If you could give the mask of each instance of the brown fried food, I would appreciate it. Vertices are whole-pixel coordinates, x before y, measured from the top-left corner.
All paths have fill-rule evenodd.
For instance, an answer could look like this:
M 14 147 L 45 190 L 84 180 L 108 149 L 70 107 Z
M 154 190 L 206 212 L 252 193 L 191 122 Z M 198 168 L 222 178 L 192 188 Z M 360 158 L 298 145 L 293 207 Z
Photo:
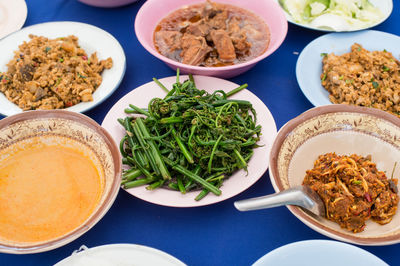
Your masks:
M 22 110 L 47 109 L 58 109 L 72 106 L 80 102 L 93 101 L 92 95 L 101 83 L 102 79 L 101 74 L 103 70 L 111 68 L 113 63 L 111 58 L 99 61 L 95 52 L 89 57 L 83 49 L 79 46 L 77 37 L 72 35 L 71 36 L 54 39 L 49 39 L 45 37 L 30 35 L 31 40 L 20 45 L 18 50 L 14 52 L 14 57 L 7 65 L 8 71 L 0 74 L 0 91 L 6 95 L 7 99 L 18 105 Z
M 306 175 L 302 185 L 307 185 L 317 192 L 324 202 L 326 209 L 326 218 L 337 223 L 343 228 L 355 233 L 363 231 L 365 227 L 365 222 L 370 218 L 374 221 L 382 225 L 390 222 L 395 214 L 397 209 L 399 198 L 395 190 L 397 183 L 397 179 L 390 179 L 388 180 L 384 172 L 378 170 L 375 163 L 371 162 L 370 156 L 364 157 L 355 154 L 348 156 L 340 156 L 333 153 L 328 153 L 318 157 L 314 164 L 314 168 L 306 171 Z
M 391 113 L 400 117 L 400 62 L 389 51 L 369 51 L 365 49 L 359 44 L 356 43 L 351 46 L 351 52 L 339 56 L 332 53 L 323 57 L 323 72 L 321 76 L 322 85 L 330 94 L 329 98 L 332 103 L 356 105 L 361 106 L 377 108 Z

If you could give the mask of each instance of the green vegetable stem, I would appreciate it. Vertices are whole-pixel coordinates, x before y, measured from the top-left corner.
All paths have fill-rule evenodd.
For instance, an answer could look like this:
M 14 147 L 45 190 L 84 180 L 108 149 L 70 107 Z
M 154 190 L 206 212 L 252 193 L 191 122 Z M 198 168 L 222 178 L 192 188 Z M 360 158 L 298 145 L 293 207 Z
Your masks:
M 256 113 L 249 101 L 237 99 L 228 99 L 248 86 L 245 84 L 228 92 L 217 90 L 211 93 L 198 89 L 191 74 L 187 80 L 181 80 L 178 71 L 176 81 L 170 90 L 154 77 L 154 81 L 165 93 L 165 98 L 153 98 L 145 108 L 139 107 L 131 104 L 125 109 L 126 117 L 118 119 L 126 134 L 120 141 L 120 149 L 124 164 L 130 168 L 122 174 L 122 185 L 125 189 L 146 185 L 146 189 L 151 190 L 162 188 L 176 191 L 183 194 L 196 190 L 200 193 L 194 200 L 200 200 L 210 193 L 219 196 L 222 192 L 223 182 L 239 169 L 247 170 L 247 165 L 260 138 L 262 127 L 256 124 Z

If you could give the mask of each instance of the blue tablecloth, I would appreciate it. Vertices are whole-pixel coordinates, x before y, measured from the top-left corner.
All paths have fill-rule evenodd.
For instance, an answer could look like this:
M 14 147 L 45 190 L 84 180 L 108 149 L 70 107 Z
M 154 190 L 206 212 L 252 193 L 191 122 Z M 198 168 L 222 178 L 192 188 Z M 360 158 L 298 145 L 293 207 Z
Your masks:
M 135 243 L 160 249 L 176 257 L 189 265 L 249 265 L 268 252 L 278 247 L 295 241 L 327 238 L 309 228 L 291 214 L 286 207 L 243 213 L 237 211 L 232 204 L 235 200 L 264 195 L 274 192 L 267 172 L 256 184 L 236 197 L 214 205 L 196 208 L 174 208 L 159 206 L 142 201 L 121 190 L 114 204 L 102 220 L 84 235 L 69 244 L 58 249 L 38 254 L 26 255 L 0 254 L 0 265 L 51 265 L 68 256 L 82 245 L 90 247 L 114 243 Z M 134 32 L 134 20 L 137 12 L 144 1 L 142 0 L 125 7 L 110 9 L 90 7 L 74 0 L 27 0 L 28 14 L 25 26 L 51 21 L 77 21 L 92 24 L 109 32 L 120 42 L 125 51 L 127 59 L 127 67 L 126 74 L 119 88 L 103 103 L 85 114 L 101 123 L 107 112 L 123 95 L 156 77 L 160 78 L 175 75 L 174 71 L 169 68 L 162 62 L 151 55 L 139 44 Z M 298 54 L 308 43 L 324 33 L 309 30 L 290 24 L 286 40 L 277 51 L 246 73 L 230 80 L 239 84 L 248 83 L 251 91 L 264 101 L 272 113 L 279 128 L 287 122 L 313 106 L 303 95 L 296 81 L 295 66 Z M 376 255 L 391 265 L 400 265 L 400 244 L 387 246 L 362 248 Z M 389 18 L 374 29 L 400 35 L 400 2 L 395 0 L 393 12 Z

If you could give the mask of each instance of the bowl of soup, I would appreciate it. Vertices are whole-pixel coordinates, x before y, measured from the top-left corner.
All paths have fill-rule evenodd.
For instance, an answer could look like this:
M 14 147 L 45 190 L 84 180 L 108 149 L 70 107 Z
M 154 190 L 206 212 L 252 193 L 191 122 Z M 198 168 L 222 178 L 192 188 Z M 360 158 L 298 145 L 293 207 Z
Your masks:
M 236 76 L 252 68 L 256 63 L 270 55 L 282 44 L 287 32 L 287 21 L 282 10 L 275 1 L 261 0 L 219 0 L 213 1 L 191 0 L 148 0 L 138 12 L 135 22 L 135 32 L 139 41 L 146 50 L 175 70 L 179 68 L 181 72 L 225 78 Z
M 120 186 L 121 164 L 121 158 L 117 146 L 110 135 L 96 122 L 84 115 L 63 110 L 39 111 L 29 111 L 0 120 L 0 252 L 17 254 L 42 252 L 56 248 L 69 243 L 83 234 L 95 225 L 106 213 L 114 201 Z

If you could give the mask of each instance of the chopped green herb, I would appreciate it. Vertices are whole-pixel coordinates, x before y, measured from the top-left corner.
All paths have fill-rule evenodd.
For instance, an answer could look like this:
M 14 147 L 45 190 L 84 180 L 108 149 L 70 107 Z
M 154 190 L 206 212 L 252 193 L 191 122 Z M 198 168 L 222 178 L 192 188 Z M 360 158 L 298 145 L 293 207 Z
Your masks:
M 386 66 L 382 66 L 384 67 L 382 68 L 384 72 L 390 71 L 390 68 Z
M 325 53 L 321 53 L 320 55 L 321 57 L 325 57 L 329 54 Z
M 82 76 L 79 72 L 78 75 L 78 77 L 83 78 L 83 79 L 88 77 L 83 75 Z
M 344 76 L 342 74 L 339 78 L 339 80 L 343 80 Z
M 374 78 L 370 78 L 372 79 L 369 81 L 373 82 L 374 80 Z
M 387 50 L 385 49 L 382 51 L 387 52 Z
M 322 79 L 321 77 L 321 81 L 325 81 L 327 77 L 327 75 L 328 74 L 324 73 Z
M 60 77 L 59 77 L 56 82 L 54 86 L 60 85 L 58 84 L 61 82 L 62 78 Z
M 60 58 L 59 61 L 60 62 L 62 63 L 64 60 L 63 58 Z
M 362 181 L 358 180 L 353 180 L 353 182 L 351 183 L 358 185 L 362 183 Z
M 47 53 L 51 50 L 51 47 L 46 47 L 45 50 L 46 54 Z
M 358 46 L 357 51 L 361 51 L 361 47 L 359 47 Z
M 379 86 L 379 84 L 377 82 L 373 81 L 372 84 L 374 88 L 378 88 Z
M 346 84 L 351 84 L 355 81 L 352 79 L 348 80 L 346 80 Z

